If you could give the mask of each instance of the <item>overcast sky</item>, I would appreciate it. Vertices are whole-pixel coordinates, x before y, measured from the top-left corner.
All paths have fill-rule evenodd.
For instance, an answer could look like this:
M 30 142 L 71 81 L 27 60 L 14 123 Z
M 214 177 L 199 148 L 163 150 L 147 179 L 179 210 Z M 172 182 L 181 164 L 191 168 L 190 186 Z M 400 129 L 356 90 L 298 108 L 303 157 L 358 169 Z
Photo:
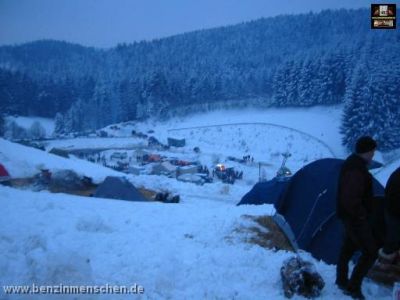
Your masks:
M 0 0 L 0 45 L 20 43 L 40 39 L 52 39 L 63 40 L 89 46 L 102 47 L 111 47 L 123 42 L 129 43 L 142 40 L 149 40 L 195 30 L 233 24 L 254 19 L 282 14 L 300 13 L 330 8 L 348 8 L 369 7 L 372 1 L 358 0 Z

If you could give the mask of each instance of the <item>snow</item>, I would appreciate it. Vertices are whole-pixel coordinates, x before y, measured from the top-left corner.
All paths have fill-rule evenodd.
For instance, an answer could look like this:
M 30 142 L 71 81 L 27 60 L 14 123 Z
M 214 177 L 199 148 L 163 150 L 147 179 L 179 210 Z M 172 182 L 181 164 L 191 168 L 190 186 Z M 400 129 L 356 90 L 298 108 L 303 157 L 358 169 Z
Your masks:
M 0 138 L 0 160 L 13 178 L 31 177 L 40 172 L 41 169 L 59 170 L 64 169 L 68 169 L 75 170 L 78 174 L 87 176 L 93 178 L 94 182 L 102 182 L 106 176 L 121 175 L 121 174 L 110 169 L 82 160 L 72 157 L 69 159 L 64 158 L 36 149 L 10 142 Z
M 338 157 L 345 157 L 347 153 L 341 143 L 340 127 L 342 111 L 342 105 L 335 106 L 318 106 L 307 108 L 272 108 L 263 110 L 251 109 L 252 108 L 237 110 L 223 110 L 206 113 L 195 114 L 180 118 L 174 118 L 164 122 L 160 122 L 152 120 L 145 123 L 140 123 L 136 124 L 135 128 L 140 129 L 144 132 L 154 129 L 156 134 L 165 138 L 174 132 L 168 132 L 173 129 L 214 125 L 229 124 L 256 123 L 265 123 L 283 126 L 300 131 L 322 141 L 332 150 L 334 155 Z M 126 130 L 125 133 L 130 131 Z
M 293 254 L 283 251 L 272 251 L 245 242 L 244 238 L 234 230 L 241 226 L 249 226 L 248 221 L 243 215 L 267 215 L 273 212 L 272 206 L 243 206 L 239 207 L 208 200 L 189 199 L 183 204 L 142 203 L 102 199 L 87 198 L 43 192 L 20 191 L 0 186 L 0 204 L 2 208 L 2 217 L 0 221 L 0 250 L 2 254 L 0 261 L 0 282 L 4 285 L 21 284 L 54 285 L 58 284 L 95 285 L 140 285 L 144 287 L 143 299 L 284 299 L 279 273 L 282 262 Z M 333 285 L 335 268 L 314 260 L 317 271 L 321 273 L 327 285 L 322 292 L 322 299 L 348 299 Z M 369 299 L 390 299 L 390 291 L 379 287 L 371 282 L 365 282 L 364 291 Z M 86 299 L 131 299 L 132 295 L 94 295 L 90 298 L 80 297 Z M 8 297 L 1 290 L 0 299 L 24 299 L 23 295 Z M 63 296 L 62 299 L 77 299 L 72 296 Z M 313 259 L 307 254 L 302 255 L 308 259 Z M 53 295 L 50 299 L 58 299 Z
M 273 206 L 234 206 L 258 179 L 258 162 L 265 162 L 267 178 L 274 176 L 282 161 L 280 153 L 288 151 L 292 154 L 286 165 L 294 172 L 309 162 L 322 157 L 344 157 L 348 154 L 342 146 L 339 129 L 341 110 L 340 106 L 300 109 L 241 110 L 219 111 L 160 122 L 127 123 L 105 129 L 112 138 L 82 138 L 45 141 L 47 151 L 54 147 L 70 150 L 87 148 L 110 149 L 105 152 L 109 157 L 114 149 L 128 148 L 128 156 L 147 145 L 146 140 L 131 136 L 132 130 L 152 135 L 165 144 L 169 136 L 186 138 L 185 148 L 172 148 L 166 151 L 152 150 L 148 152 L 181 159 L 198 160 L 209 167 L 217 161 L 244 171 L 244 180 L 239 180 L 232 186 L 219 181 L 201 186 L 162 176 L 124 174 L 75 157 L 67 159 L 38 150 L 0 139 L 0 162 L 5 165 L 12 177 L 31 177 L 44 168 L 52 170 L 70 169 L 82 175 L 92 177 L 98 184 L 107 176 L 124 176 L 136 186 L 160 191 L 167 190 L 180 195 L 181 204 L 164 204 L 156 202 L 141 203 L 18 190 L 0 186 L 0 206 L 2 210 L 0 221 L 0 281 L 2 285 L 21 284 L 95 284 L 132 285 L 136 283 L 145 288 L 143 299 L 284 299 L 280 278 L 280 268 L 284 260 L 294 254 L 283 251 L 271 251 L 246 242 L 247 236 L 237 228 L 254 226 L 245 215 L 270 215 L 274 213 Z M 322 299 L 348 299 L 334 286 L 335 267 L 313 259 L 307 252 L 300 254 L 313 262 L 327 284 L 322 293 Z M 386 164 L 381 170 L 374 171 L 381 183 L 385 183 L 389 175 L 399 164 L 398 153 L 379 154 Z M 390 299 L 391 291 L 366 280 L 363 289 L 368 299 Z M 254 156 L 256 163 L 244 165 L 226 160 L 228 156 L 242 157 L 247 154 Z M 131 299 L 133 295 L 93 295 L 82 299 Z M 17 296 L 8 297 L 1 289 L 0 299 L 25 299 Z M 200 147 L 201 153 L 193 153 L 194 146 Z M 53 294 L 49 299 L 57 299 Z M 62 299 L 77 299 L 72 297 Z
M 374 175 L 380 183 L 384 186 L 386 186 L 386 184 L 390 176 L 396 169 L 400 167 L 400 159 L 397 159 L 388 164 L 383 168 L 374 174 Z
M 87 138 L 84 137 L 80 138 L 69 139 L 53 140 L 49 140 L 44 143 L 46 150 L 50 150 L 53 148 L 60 148 L 68 150 L 79 149 L 95 149 L 112 148 L 116 149 L 121 148 L 138 148 L 143 147 L 148 144 L 142 139 L 132 137 L 112 138 Z
M 42 125 L 46 132 L 46 137 L 51 137 L 54 131 L 55 125 L 54 121 L 53 119 L 38 117 L 34 117 L 14 116 L 10 116 L 6 117 L 6 123 L 14 121 L 18 125 L 23 128 L 29 130 L 33 123 L 37 121 Z

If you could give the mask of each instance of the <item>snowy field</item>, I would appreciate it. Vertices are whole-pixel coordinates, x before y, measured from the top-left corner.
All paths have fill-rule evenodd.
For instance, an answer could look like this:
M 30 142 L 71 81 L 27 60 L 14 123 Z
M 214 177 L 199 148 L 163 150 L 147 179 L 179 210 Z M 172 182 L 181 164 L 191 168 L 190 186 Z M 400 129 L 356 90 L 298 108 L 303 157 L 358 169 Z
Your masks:
M 46 299 L 209 299 L 284 299 L 279 271 L 283 261 L 293 254 L 283 251 L 276 252 L 245 242 L 246 236 L 236 230 L 241 227 L 255 226 L 243 215 L 269 215 L 274 213 L 273 206 L 236 207 L 242 196 L 250 190 L 258 176 L 257 166 L 232 165 L 244 170 L 248 177 L 232 185 L 217 182 L 200 186 L 161 176 L 141 175 L 128 175 L 74 157 L 67 159 L 0 139 L 0 159 L 13 177 L 31 177 L 42 169 L 71 169 L 82 175 L 92 177 L 95 182 L 102 182 L 107 175 L 124 176 L 136 186 L 179 193 L 182 201 L 178 204 L 140 203 L 18 190 L 0 186 L 0 204 L 2 208 L 0 223 L 0 285 L 35 284 L 124 285 L 138 284 L 146 288 L 142 296 L 122 295 L 94 295 L 86 297 L 42 297 Z M 289 151 L 293 154 L 286 165 L 294 171 L 316 159 L 324 157 L 346 157 L 346 151 L 342 148 L 339 130 L 341 107 L 319 107 L 307 109 L 221 111 L 162 122 L 137 123 L 105 129 L 113 138 L 84 138 L 47 141 L 46 150 L 56 147 L 67 149 L 96 148 L 139 148 L 146 140 L 130 137 L 132 130 L 145 133 L 154 129 L 153 135 L 165 144 L 168 136 L 185 137 L 188 146 L 159 152 L 164 155 L 196 160 L 209 165 L 230 155 L 238 157 L 248 154 L 254 155 L 255 161 L 268 163 L 267 177 L 272 178 L 281 162 L 280 152 Z M 326 283 L 322 299 L 350 299 L 334 286 L 335 268 L 322 262 L 313 260 Z M 390 299 L 391 291 L 367 280 L 362 288 L 368 299 Z M 397 152 L 380 156 L 390 163 L 375 174 L 384 185 L 392 170 L 400 165 Z M 8 296 L 1 290 L 0 299 L 26 299 L 26 297 Z M 197 145 L 202 152 L 196 155 L 192 149 Z M 306 258 L 313 259 L 306 253 L 302 253 Z
M 201 114 L 190 115 L 186 117 L 176 118 L 163 122 L 152 120 L 142 123 L 135 123 L 133 127 L 137 130 L 145 132 L 149 130 L 155 130 L 154 134 L 166 142 L 166 138 L 174 133 L 174 129 L 198 127 L 214 125 L 252 123 L 260 123 L 278 125 L 297 130 L 318 139 L 326 144 L 333 152 L 335 156 L 341 157 L 346 155 L 346 151 L 341 145 L 341 138 L 339 130 L 341 120 L 342 106 L 321 106 L 323 107 L 301 108 L 283 108 L 275 109 L 273 108 L 265 110 L 255 109 L 227 110 L 217 111 Z M 108 132 L 112 134 L 123 136 L 129 136 L 131 132 L 131 128 L 127 127 L 123 130 L 114 131 L 108 127 Z M 265 144 L 269 141 L 268 137 L 260 137 L 265 139 Z M 250 135 L 250 139 L 254 138 Z

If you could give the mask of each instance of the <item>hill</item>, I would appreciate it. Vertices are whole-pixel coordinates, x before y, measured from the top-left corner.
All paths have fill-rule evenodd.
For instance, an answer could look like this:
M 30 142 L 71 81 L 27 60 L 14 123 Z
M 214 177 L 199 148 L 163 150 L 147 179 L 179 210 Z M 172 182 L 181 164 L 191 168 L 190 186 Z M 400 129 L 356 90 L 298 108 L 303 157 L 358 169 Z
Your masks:
M 3 100 L 0 107 L 1 111 L 13 114 L 53 117 L 58 113 L 58 133 L 100 128 L 111 123 L 155 117 L 166 118 L 195 111 L 214 109 L 218 107 L 242 107 L 251 106 L 264 107 L 308 106 L 344 103 L 347 116 L 342 124 L 345 144 L 350 148 L 359 134 L 374 135 L 386 151 L 400 147 L 399 128 L 398 82 L 400 77 L 398 31 L 384 31 L 370 30 L 369 10 L 365 9 L 353 10 L 328 10 L 315 14 L 289 15 L 257 20 L 237 25 L 193 32 L 147 42 L 139 42 L 127 45 L 123 44 L 108 50 L 101 50 L 55 41 L 38 41 L 23 45 L 0 47 L 0 96 Z

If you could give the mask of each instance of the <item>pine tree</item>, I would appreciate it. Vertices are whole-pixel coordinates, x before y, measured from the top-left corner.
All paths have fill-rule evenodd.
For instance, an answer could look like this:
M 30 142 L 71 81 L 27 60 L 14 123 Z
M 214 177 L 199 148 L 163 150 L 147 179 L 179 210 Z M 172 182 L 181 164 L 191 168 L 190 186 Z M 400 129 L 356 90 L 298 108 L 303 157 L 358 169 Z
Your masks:
M 5 126 L 4 116 L 0 114 L 0 137 L 3 137 L 4 136 Z
M 347 146 L 350 150 L 354 149 L 355 142 L 360 136 L 367 135 L 373 136 L 373 130 L 370 124 L 371 120 L 369 111 L 369 107 L 373 101 L 370 86 L 370 80 L 368 77 L 367 67 L 364 65 L 359 65 L 354 72 L 353 79 L 345 95 L 345 105 L 342 118 L 341 132 L 343 135 L 343 144 Z
M 273 92 L 274 104 L 278 106 L 283 106 L 287 105 L 288 92 L 286 87 L 287 81 L 286 71 L 284 67 L 282 67 L 277 69 L 273 78 Z
M 313 74 L 312 70 L 311 61 L 307 59 L 303 61 L 303 62 L 299 76 L 300 76 L 298 86 L 298 90 L 299 100 L 298 100 L 302 105 L 307 106 L 311 106 L 314 102 L 312 96 L 313 89 L 311 83 L 312 78 Z
M 54 133 L 55 136 L 59 136 L 65 133 L 64 122 L 64 118 L 62 114 L 61 113 L 57 113 L 54 120 L 55 124 Z
M 28 134 L 26 130 L 18 125 L 15 121 L 11 121 L 8 125 L 6 129 L 5 136 L 5 138 L 13 140 L 27 139 L 28 138 Z
M 45 138 L 46 134 L 46 130 L 45 129 L 41 124 L 39 121 L 35 121 L 31 126 L 29 130 L 29 134 L 32 139 L 41 139 Z

